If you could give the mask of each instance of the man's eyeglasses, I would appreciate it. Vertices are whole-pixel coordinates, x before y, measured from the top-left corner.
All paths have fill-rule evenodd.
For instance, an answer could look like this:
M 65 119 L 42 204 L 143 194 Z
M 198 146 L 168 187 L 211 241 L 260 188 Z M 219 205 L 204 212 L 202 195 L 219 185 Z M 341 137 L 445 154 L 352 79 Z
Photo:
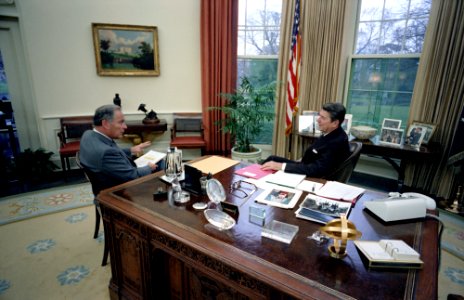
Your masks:
M 229 188 L 229 192 L 233 195 L 240 198 L 246 198 L 252 195 L 257 189 L 257 187 L 253 184 L 245 181 L 239 180 L 237 181 L 232 183 Z

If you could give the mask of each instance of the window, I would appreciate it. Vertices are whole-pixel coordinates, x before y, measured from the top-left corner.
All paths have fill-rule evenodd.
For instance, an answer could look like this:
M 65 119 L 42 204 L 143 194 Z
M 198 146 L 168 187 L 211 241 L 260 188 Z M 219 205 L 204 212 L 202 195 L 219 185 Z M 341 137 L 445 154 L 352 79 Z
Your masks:
M 380 128 L 384 118 L 402 119 L 402 128 L 407 126 L 410 104 L 423 43 L 431 5 L 431 0 L 370 0 L 361 2 L 357 23 L 357 34 L 355 41 L 354 52 L 351 59 L 348 82 L 347 101 L 347 111 L 353 115 L 353 125 L 368 125 L 373 127 Z
M 280 39 L 280 25 L 282 0 L 240 0 L 239 5 L 238 44 L 237 72 L 239 85 L 241 78 L 245 76 L 256 86 L 262 86 L 276 81 L 277 73 L 279 43 Z M 269 122 L 265 127 L 262 133 L 253 143 L 258 144 L 272 144 L 273 126 L 273 122 Z

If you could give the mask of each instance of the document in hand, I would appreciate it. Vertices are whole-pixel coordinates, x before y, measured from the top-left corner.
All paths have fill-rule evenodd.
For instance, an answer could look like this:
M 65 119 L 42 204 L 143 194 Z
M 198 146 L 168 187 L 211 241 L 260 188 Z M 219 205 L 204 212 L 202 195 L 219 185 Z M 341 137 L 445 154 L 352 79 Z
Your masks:
M 402 240 L 391 240 L 369 241 L 362 241 L 358 240 L 353 242 L 356 246 L 367 259 L 370 267 L 395 268 L 422 268 L 423 262 L 420 258 L 420 254 Z
M 338 200 L 349 201 L 354 203 L 358 198 L 362 194 L 365 192 L 365 189 L 334 181 L 327 181 L 320 189 L 315 192 L 316 195 L 327 198 Z
M 137 166 L 137 167 L 141 167 L 145 166 L 150 162 L 155 163 L 155 164 L 166 157 L 166 153 L 159 152 L 154 150 L 151 150 L 149 151 L 140 157 L 134 160 L 134 161 Z
M 297 187 L 301 182 L 305 179 L 306 175 L 294 174 L 290 173 L 286 173 L 282 171 L 278 171 L 275 173 L 267 176 L 263 178 L 266 182 L 274 184 L 288 187 L 293 188 Z
M 261 169 L 261 165 L 257 164 L 252 164 L 250 165 L 235 171 L 235 174 L 241 175 L 250 178 L 259 179 L 263 177 L 274 173 L 276 171 L 272 170 L 263 170 Z

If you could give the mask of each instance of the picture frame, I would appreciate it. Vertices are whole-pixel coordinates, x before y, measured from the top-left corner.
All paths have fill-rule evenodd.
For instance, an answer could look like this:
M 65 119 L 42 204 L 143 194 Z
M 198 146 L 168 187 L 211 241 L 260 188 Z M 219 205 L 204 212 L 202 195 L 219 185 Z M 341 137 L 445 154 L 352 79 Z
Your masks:
M 128 25 L 114 24 L 92 23 L 92 28 L 97 74 L 101 76 L 160 76 L 157 26 L 151 26 Z
M 402 120 L 397 119 L 393 119 L 385 118 L 383 119 L 382 128 L 387 128 L 400 129 L 402 121 Z
M 404 130 L 384 127 L 381 129 L 379 143 L 381 144 L 393 146 L 401 146 L 403 137 Z
M 413 121 L 408 129 L 408 133 L 412 132 L 411 131 L 411 126 L 420 126 L 427 129 L 424 136 L 422 140 L 422 144 L 426 145 L 428 144 L 436 129 L 436 124 L 423 122 L 417 121 Z
M 319 134 L 320 132 L 318 124 L 316 121 L 316 117 L 312 115 L 300 115 L 298 121 L 298 129 L 299 133 L 306 133 Z
M 419 148 L 422 143 L 427 130 L 427 128 L 419 125 L 411 124 L 408 129 L 407 134 L 406 143 L 412 147 Z
M 351 128 L 352 122 L 352 114 L 345 114 L 345 118 L 341 126 L 345 131 L 348 135 L 349 133 Z

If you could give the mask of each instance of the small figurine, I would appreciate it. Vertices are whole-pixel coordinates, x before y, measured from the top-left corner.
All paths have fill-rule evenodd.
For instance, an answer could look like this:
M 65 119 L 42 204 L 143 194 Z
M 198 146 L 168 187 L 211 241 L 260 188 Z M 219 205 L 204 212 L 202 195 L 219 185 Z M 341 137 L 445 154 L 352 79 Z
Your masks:
M 142 121 L 145 124 L 152 124 L 161 122 L 158 120 L 157 115 L 152 109 L 151 111 L 147 113 L 146 105 L 142 103 L 142 104 L 139 105 L 138 110 L 144 112 L 146 116 Z

